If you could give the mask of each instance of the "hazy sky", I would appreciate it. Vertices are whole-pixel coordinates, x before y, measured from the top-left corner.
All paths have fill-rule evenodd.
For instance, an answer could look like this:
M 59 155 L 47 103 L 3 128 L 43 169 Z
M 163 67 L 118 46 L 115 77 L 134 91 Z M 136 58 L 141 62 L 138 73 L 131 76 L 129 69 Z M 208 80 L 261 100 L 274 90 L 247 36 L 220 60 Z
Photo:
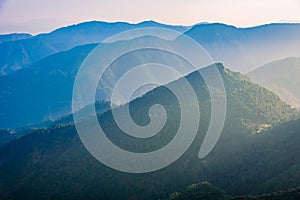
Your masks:
M 90 20 L 113 21 L 124 21 L 134 23 L 140 22 L 146 20 L 153 20 L 164 23 L 175 24 L 190 25 L 201 22 L 221 22 L 234 25 L 240 27 L 245 27 L 274 22 L 300 22 L 300 0 L 0 0 L 0 33 L 19 32 L 27 32 L 35 34 L 41 32 L 48 32 L 58 27 Z

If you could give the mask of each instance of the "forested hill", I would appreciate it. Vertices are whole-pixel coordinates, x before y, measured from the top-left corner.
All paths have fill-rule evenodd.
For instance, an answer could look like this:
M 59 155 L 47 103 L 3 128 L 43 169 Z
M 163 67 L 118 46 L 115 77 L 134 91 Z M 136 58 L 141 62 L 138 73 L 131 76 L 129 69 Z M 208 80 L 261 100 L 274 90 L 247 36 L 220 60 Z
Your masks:
M 37 130 L 0 148 L 0 199 L 7 199 L 76 199 L 159 199 L 168 197 L 170 193 L 180 190 L 190 184 L 208 181 L 217 187 L 222 189 L 230 196 L 270 192 L 293 187 L 300 185 L 299 162 L 299 121 L 294 121 L 280 125 L 279 121 L 293 120 L 298 114 L 271 92 L 253 83 L 246 77 L 238 73 L 232 72 L 225 68 L 220 64 L 216 65 L 222 75 L 227 93 L 227 112 L 225 124 L 220 139 L 211 153 L 203 159 L 199 159 L 198 153 L 208 126 L 210 115 L 210 105 L 209 95 L 205 84 L 198 73 L 192 73 L 186 77 L 196 92 L 201 112 L 201 121 L 198 133 L 192 145 L 181 158 L 166 168 L 155 172 L 143 174 L 131 174 L 119 172 L 105 166 L 92 157 L 83 146 L 72 124 L 64 126 L 59 125 L 49 128 Z M 142 126 L 149 122 L 148 110 L 151 105 L 158 104 L 165 106 L 168 117 L 165 125 L 159 134 L 146 140 L 134 139 L 123 133 L 116 125 L 110 110 L 97 117 L 106 134 L 115 144 L 129 151 L 140 152 L 150 151 L 161 148 L 171 140 L 176 132 L 180 118 L 180 111 L 178 102 L 173 94 L 164 87 L 159 87 L 130 103 L 132 119 Z M 255 130 L 265 124 L 271 125 L 262 129 L 260 134 L 256 134 Z M 203 69 L 209 73 L 213 66 Z M 180 84 L 181 79 L 169 84 Z M 190 134 L 188 129 L 185 134 Z M 294 178 L 290 180 L 292 173 Z

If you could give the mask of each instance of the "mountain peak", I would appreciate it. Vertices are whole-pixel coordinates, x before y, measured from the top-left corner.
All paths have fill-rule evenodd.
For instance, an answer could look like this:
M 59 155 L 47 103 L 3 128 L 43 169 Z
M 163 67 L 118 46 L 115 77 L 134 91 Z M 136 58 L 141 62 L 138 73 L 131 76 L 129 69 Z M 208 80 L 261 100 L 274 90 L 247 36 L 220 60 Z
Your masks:
M 153 20 L 148 20 L 144 21 L 137 24 L 162 24 L 160 23 L 159 23 Z
M 231 28 L 236 29 L 238 28 L 232 25 L 228 25 L 223 23 L 199 23 L 201 24 L 196 24 L 196 25 L 192 27 L 192 29 L 205 28 L 210 28 L 208 27 L 215 28 Z
M 210 70 L 216 67 L 221 74 L 222 72 L 222 74 L 228 71 L 230 71 L 224 67 L 223 63 L 219 62 L 217 62 L 215 63 L 203 68 L 202 70 Z

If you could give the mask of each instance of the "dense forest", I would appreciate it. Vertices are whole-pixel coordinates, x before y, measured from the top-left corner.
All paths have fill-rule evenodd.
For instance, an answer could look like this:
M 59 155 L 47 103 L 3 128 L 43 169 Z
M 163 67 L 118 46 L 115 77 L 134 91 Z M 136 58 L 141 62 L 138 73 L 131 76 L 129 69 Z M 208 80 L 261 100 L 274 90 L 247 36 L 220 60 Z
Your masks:
M 300 163 L 298 159 L 300 130 L 298 116 L 298 112 L 280 100 L 278 96 L 254 83 L 239 73 L 228 70 L 221 64 L 216 65 L 222 76 L 227 94 L 227 112 L 225 124 L 221 137 L 212 152 L 202 160 L 198 158 L 199 149 L 203 140 L 211 114 L 209 95 L 206 85 L 199 73 L 193 73 L 185 77 L 190 83 L 196 92 L 201 113 L 200 129 L 192 145 L 184 155 L 174 163 L 164 169 L 155 172 L 143 174 L 131 174 L 120 172 L 105 166 L 92 157 L 84 147 L 79 138 L 70 116 L 64 117 L 49 127 L 34 130 L 30 133 L 1 147 L 0 152 L 0 180 L 1 199 L 24 199 L 32 197 L 39 199 L 72 199 L 76 198 L 103 199 L 192 199 L 195 195 L 195 199 L 220 199 L 224 198 L 243 199 L 266 199 L 264 194 L 276 195 L 275 191 L 291 189 L 300 185 Z M 148 139 L 144 140 L 133 138 L 123 133 L 114 122 L 111 110 L 107 108 L 108 102 L 98 102 L 98 119 L 109 139 L 122 148 L 135 152 L 153 151 L 160 148 L 169 142 L 174 136 L 178 127 L 180 112 L 179 103 L 174 95 L 166 87 L 162 86 L 149 92 L 142 97 L 135 100 L 129 104 L 132 117 L 135 122 L 142 125 L 149 123 L 148 108 L 154 104 L 160 104 L 164 106 L 168 115 L 166 123 L 160 133 Z M 181 79 L 168 84 L 181 85 Z M 214 65 L 201 70 L 211 70 Z M 299 193 L 293 189 L 291 193 Z

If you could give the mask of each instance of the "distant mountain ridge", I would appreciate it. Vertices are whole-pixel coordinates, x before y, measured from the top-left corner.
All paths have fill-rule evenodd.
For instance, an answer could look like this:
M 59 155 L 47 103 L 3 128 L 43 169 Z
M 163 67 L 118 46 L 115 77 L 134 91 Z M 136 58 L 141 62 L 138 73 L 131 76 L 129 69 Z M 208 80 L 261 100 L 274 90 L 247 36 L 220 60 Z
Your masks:
M 216 62 L 221 62 L 230 67 L 231 70 L 238 71 L 244 73 L 250 72 L 257 67 L 269 62 L 280 59 L 293 56 L 300 56 L 299 45 L 300 47 L 300 24 L 288 24 L 286 23 L 270 24 L 247 28 L 238 28 L 234 26 L 230 26 L 225 24 L 216 23 L 212 24 L 202 24 L 194 26 L 185 33 L 187 35 L 194 39 L 202 45 Z
M 87 55 L 96 45 L 89 45 L 77 47 L 67 52 L 61 52 L 43 59 L 32 68 L 25 68 L 15 73 L 8 76 L 4 76 L 0 77 L 0 105 L 2 110 L 0 117 L 3 120 L 0 127 L 18 127 L 26 125 L 26 126 L 53 119 L 55 119 L 70 112 L 70 101 L 74 79 L 80 64 Z
M 251 71 L 256 67 L 272 61 L 291 56 L 300 56 L 299 50 L 300 42 L 298 35 L 300 35 L 300 24 L 289 24 L 285 23 L 271 24 L 247 28 L 239 28 L 229 25 L 217 23 L 201 23 L 191 27 L 187 26 L 174 26 L 158 23 L 154 21 L 147 21 L 136 24 L 131 24 L 123 22 L 117 22 L 111 23 L 105 22 L 93 21 L 91 22 L 86 22 L 57 29 L 50 33 L 42 34 L 37 35 L 25 40 L 7 42 L 0 44 L 0 55 L 3 59 L 0 60 L 0 75 L 4 75 L 13 73 L 21 68 L 30 66 L 42 58 L 57 52 L 67 50 L 79 45 L 94 43 L 98 43 L 110 36 L 120 32 L 136 28 L 151 27 L 158 27 L 172 29 L 184 33 L 199 42 L 208 52 L 216 62 L 221 62 L 228 66 L 233 70 L 245 73 Z
M 35 64 L 29 67 L 7 76 L 0 77 L 0 108 L 2 112 L 0 114 L 0 127 L 5 128 L 9 127 L 12 128 L 26 126 L 34 124 L 38 124 L 43 121 L 54 120 L 71 112 L 72 91 L 76 74 L 82 62 L 86 57 L 98 44 L 90 44 L 88 45 L 78 46 L 68 51 L 57 53 L 47 57 L 41 60 Z M 156 58 L 161 61 L 164 61 L 166 66 L 179 66 L 183 69 L 189 64 L 176 59 L 165 59 L 167 55 L 148 51 L 136 54 L 134 58 L 124 59 L 116 63 L 114 68 L 110 68 L 105 77 L 101 82 L 102 86 L 98 91 L 96 95 L 96 100 L 100 100 L 110 101 L 109 94 L 114 86 L 113 84 L 117 81 L 130 66 L 140 64 L 150 58 Z M 118 48 L 124 45 L 130 45 L 140 44 L 140 42 L 145 42 L 172 47 L 173 42 L 153 37 L 137 38 L 131 40 L 105 44 L 101 44 L 108 48 Z M 14 112 L 18 109 L 18 113 Z M 128 63 L 125 65 L 122 63 Z
M 147 21 L 136 24 L 131 24 L 123 22 L 118 22 L 112 23 L 97 21 L 90 21 L 57 29 L 49 33 L 41 34 L 37 35 L 25 40 L 15 41 L 11 41 L 0 44 L 0 57 L 2 58 L 0 61 L 0 75 L 5 75 L 10 74 L 24 67 L 27 67 L 33 64 L 39 60 L 45 57 L 58 52 L 68 50 L 76 46 L 94 43 L 98 43 L 111 36 L 118 33 L 136 28 L 153 27 L 158 27 L 172 29 L 181 32 L 185 31 L 190 27 L 178 26 L 174 26 L 162 24 L 152 21 Z
M 16 127 L 39 123 L 42 121 L 53 120 L 70 113 L 70 106 L 72 90 L 75 76 L 79 67 L 84 59 L 97 44 L 93 44 L 78 46 L 78 44 L 96 42 L 120 31 L 138 27 L 159 27 L 172 28 L 175 30 L 184 32 L 188 27 L 174 26 L 169 26 L 151 21 L 147 21 L 137 24 L 131 24 L 119 22 L 114 23 L 96 22 L 88 22 L 59 29 L 47 34 L 42 34 L 27 39 L 7 42 L 0 44 L 0 54 L 4 52 L 4 57 L 0 61 L 0 65 L 7 62 L 18 63 L 15 59 L 19 59 L 22 63 L 27 62 L 25 69 L 13 68 L 18 72 L 5 76 L 0 76 L 0 107 L 2 111 L 0 114 L 0 127 Z M 271 48 L 263 42 L 275 40 L 276 46 L 280 46 L 285 40 L 289 40 L 293 41 L 293 46 L 297 46 L 299 24 L 273 24 L 250 28 L 245 28 L 241 29 L 223 24 L 201 24 L 195 26 L 185 33 L 196 40 L 207 49 L 210 55 L 230 57 L 235 64 L 240 64 L 237 66 L 225 64 L 231 69 L 237 69 L 237 71 L 244 69 L 250 69 L 247 63 L 243 56 L 250 54 L 251 62 L 257 56 L 257 52 L 266 50 L 270 51 L 274 50 L 275 54 L 280 53 L 291 53 L 288 51 L 284 51 L 279 48 Z M 107 92 L 111 91 L 111 83 L 115 82 L 122 74 L 119 70 L 115 70 L 110 73 L 107 81 L 103 83 L 108 90 L 97 93 L 98 100 L 107 100 Z M 167 64 L 171 66 L 179 63 L 165 57 L 163 60 L 170 60 Z M 289 36 L 282 40 L 276 40 L 273 38 L 280 38 L 283 33 Z M 4 64 L 3 73 L 7 70 L 11 69 L 8 64 Z M 264 39 L 265 35 L 273 33 L 272 38 Z M 74 45 L 77 46 L 70 50 L 64 51 L 59 51 L 62 49 L 70 48 Z M 125 59 L 124 63 L 130 64 L 135 61 Z M 164 41 L 152 40 L 160 44 L 168 44 Z M 241 52 L 243 55 L 232 56 L 232 52 L 235 55 Z M 119 44 L 110 43 L 105 45 L 117 45 Z M 248 50 L 249 45 L 255 49 Z M 16 115 L 14 110 L 21 111 Z M 259 47 L 256 39 L 259 38 Z M 124 41 L 124 43 L 130 43 L 130 41 Z M 290 42 L 286 46 L 291 47 Z M 264 57 L 264 53 L 258 55 Z M 36 63 L 32 65 L 28 65 L 32 62 Z M 259 51 L 260 46 L 264 47 Z M 175 40 L 180 40 L 180 36 Z M 226 51 L 226 55 L 222 53 Z M 44 56 L 45 58 L 39 59 Z
M 72 93 L 75 78 L 80 67 L 83 61 L 98 44 L 87 44 L 89 45 L 78 46 L 70 50 L 54 54 L 43 59 L 31 66 L 18 71 L 16 73 L 6 76 L 0 76 L 0 108 L 2 111 L 0 114 L 0 127 L 17 127 L 40 123 L 41 121 L 54 120 L 71 112 Z M 147 52 L 136 52 L 133 57 L 125 58 L 115 62 L 114 66 L 110 66 L 108 71 L 104 74 L 104 78 L 101 79 L 101 88 L 97 89 L 96 100 L 103 100 L 110 101 L 109 95 L 118 79 L 127 71 L 134 66 L 145 63 L 149 59 L 157 59 L 161 61 L 166 65 L 175 67 L 180 66 L 183 72 L 188 64 L 173 56 L 172 59 L 169 59 L 171 55 L 160 52 L 148 50 Z M 120 41 L 112 43 L 102 44 L 102 47 L 108 51 L 126 46 L 138 45 L 142 42 L 144 44 L 148 43 L 171 47 L 172 48 L 172 42 L 154 37 L 142 37 L 124 41 Z M 15 109 L 20 112 L 15 113 Z
M 289 104 L 296 108 L 300 108 L 300 78 L 299 80 L 300 74 L 300 57 L 290 57 L 282 60 L 275 61 L 264 65 L 247 74 L 252 80 L 271 90 L 280 96 L 280 98 Z
M 32 35 L 24 33 L 14 33 L 10 34 L 4 34 L 0 35 L 0 43 L 4 43 L 5 42 L 19 40 L 24 39 L 28 39 L 32 37 Z

